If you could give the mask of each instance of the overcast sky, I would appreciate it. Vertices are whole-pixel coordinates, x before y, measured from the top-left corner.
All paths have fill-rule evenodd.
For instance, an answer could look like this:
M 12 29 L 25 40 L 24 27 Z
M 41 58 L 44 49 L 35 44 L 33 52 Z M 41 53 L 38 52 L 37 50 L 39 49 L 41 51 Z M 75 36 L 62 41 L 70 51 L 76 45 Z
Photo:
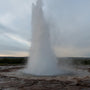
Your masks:
M 45 17 L 50 26 L 51 30 L 51 40 L 53 48 L 57 56 L 74 57 L 79 57 L 83 56 L 84 58 L 86 56 L 90 57 L 90 17 L 90 0 L 43 0 L 44 4 L 43 10 L 44 12 Z M 32 33 L 31 32 L 31 21 L 32 7 L 32 3 L 34 3 L 37 1 L 35 0 L 0 0 L 0 56 L 26 56 L 30 53 L 28 53 L 30 50 Z

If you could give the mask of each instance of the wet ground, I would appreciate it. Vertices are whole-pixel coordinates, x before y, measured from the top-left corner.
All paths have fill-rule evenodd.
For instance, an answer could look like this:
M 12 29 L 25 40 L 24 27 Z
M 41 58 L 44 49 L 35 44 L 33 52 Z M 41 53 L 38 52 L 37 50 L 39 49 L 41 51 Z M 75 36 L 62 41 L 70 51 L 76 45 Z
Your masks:
M 61 75 L 63 76 L 46 77 L 38 77 L 27 75 L 22 74 L 19 72 L 17 71 L 23 68 L 25 66 L 0 66 L 0 90 L 90 90 L 90 78 L 89 74 L 84 76 L 83 75 L 81 76 L 71 76 L 67 75 L 65 76 Z M 90 73 L 90 67 L 88 66 L 80 66 L 75 70 L 82 70 L 86 72 Z

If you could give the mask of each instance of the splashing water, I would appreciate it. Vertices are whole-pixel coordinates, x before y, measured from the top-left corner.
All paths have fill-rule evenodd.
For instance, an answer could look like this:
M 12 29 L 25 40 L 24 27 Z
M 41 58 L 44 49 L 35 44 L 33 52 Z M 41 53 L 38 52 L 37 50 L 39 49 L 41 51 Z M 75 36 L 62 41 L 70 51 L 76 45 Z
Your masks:
M 33 3 L 32 12 L 32 37 L 33 35 L 32 42 L 31 53 L 30 57 L 31 56 L 28 62 L 27 68 L 26 68 L 25 72 L 29 74 L 36 75 L 41 75 L 39 76 L 46 75 L 57 75 L 63 72 L 63 71 L 59 69 L 55 55 L 53 53 L 50 43 L 49 27 L 45 20 L 43 13 L 42 6 L 42 0 L 38 0 L 35 6 Z

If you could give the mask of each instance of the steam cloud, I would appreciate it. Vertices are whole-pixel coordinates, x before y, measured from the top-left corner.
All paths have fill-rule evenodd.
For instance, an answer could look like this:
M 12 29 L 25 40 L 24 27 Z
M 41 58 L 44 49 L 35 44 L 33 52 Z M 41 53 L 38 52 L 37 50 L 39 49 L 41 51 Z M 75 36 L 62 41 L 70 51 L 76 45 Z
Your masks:
M 28 73 L 32 74 L 33 75 L 57 75 L 63 72 L 63 71 L 59 69 L 57 62 L 57 60 L 54 54 L 53 53 L 50 43 L 49 27 L 45 20 L 42 9 L 42 1 L 40 0 L 38 0 L 35 6 L 33 3 L 32 14 L 32 37 L 33 35 L 32 42 L 31 53 L 30 57 L 31 56 L 26 69 L 25 72 Z

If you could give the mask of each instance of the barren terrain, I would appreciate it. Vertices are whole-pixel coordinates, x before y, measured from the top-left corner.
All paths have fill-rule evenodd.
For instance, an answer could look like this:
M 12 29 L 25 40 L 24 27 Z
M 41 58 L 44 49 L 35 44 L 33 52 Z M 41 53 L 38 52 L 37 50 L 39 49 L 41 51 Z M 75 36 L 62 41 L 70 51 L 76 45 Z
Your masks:
M 18 74 L 18 70 L 22 69 L 25 66 L 0 66 L 0 90 L 90 90 L 90 77 L 89 75 L 81 77 L 82 76 L 66 76 L 68 75 L 64 76 L 62 74 L 62 76 L 46 77 L 37 77 L 28 75 Z M 87 70 L 89 73 L 90 71 L 89 65 L 88 67 L 77 67 L 83 70 Z

